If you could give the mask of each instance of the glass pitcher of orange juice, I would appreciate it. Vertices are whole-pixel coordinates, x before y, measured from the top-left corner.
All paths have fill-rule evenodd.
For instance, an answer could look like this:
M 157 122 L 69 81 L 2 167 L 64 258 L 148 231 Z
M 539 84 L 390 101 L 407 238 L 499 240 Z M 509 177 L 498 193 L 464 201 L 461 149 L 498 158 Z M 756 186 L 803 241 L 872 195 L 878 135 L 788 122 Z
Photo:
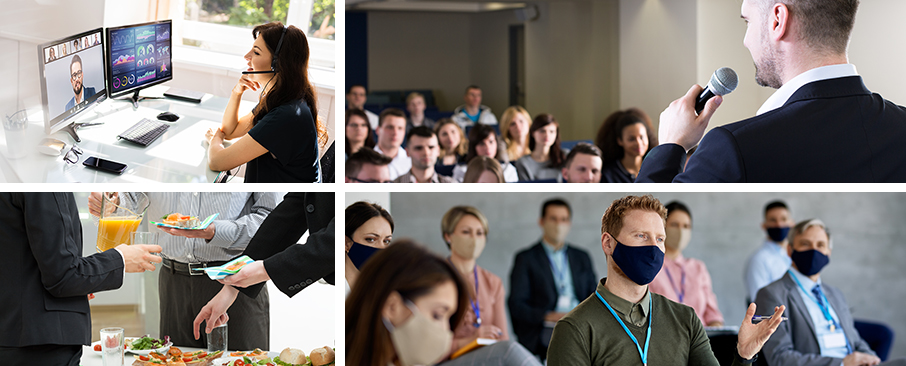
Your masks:
M 101 203 L 100 216 L 98 220 L 98 232 L 97 247 L 98 251 L 105 251 L 124 243 L 131 246 L 132 234 L 138 227 L 146 210 L 150 205 L 150 201 L 145 193 L 130 193 L 121 195 L 104 191 Z

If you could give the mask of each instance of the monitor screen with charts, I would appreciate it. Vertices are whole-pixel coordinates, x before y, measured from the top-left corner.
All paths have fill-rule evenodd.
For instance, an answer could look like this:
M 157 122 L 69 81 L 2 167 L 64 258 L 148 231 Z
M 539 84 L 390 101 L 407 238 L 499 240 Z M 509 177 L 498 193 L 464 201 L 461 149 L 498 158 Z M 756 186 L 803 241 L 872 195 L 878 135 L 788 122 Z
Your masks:
M 106 29 L 108 45 L 107 56 L 108 87 L 112 99 L 130 93 L 136 93 L 141 89 L 168 81 L 172 79 L 171 44 L 172 20 L 163 20 L 154 22 L 110 28 Z

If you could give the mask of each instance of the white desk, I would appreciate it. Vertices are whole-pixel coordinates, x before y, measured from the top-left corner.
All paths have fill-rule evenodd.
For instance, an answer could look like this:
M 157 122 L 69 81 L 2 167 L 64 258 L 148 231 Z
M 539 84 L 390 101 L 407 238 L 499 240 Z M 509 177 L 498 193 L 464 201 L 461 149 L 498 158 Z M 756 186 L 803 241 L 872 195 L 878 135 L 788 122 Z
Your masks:
M 82 141 L 76 144 L 84 151 L 76 165 L 63 161 L 64 154 L 75 141 L 66 132 L 60 131 L 49 135 L 68 144 L 63 154 L 55 157 L 39 153 L 36 148 L 41 139 L 48 137 L 44 131 L 43 112 L 40 106 L 28 107 L 28 125 L 23 146 L 27 147 L 27 156 L 10 160 L 5 136 L 0 137 L 0 169 L 7 180 L 16 183 L 32 183 L 47 182 L 54 183 L 87 182 L 104 183 L 136 182 L 199 183 L 212 182 L 218 173 L 209 169 L 207 165 L 207 148 L 204 142 L 204 133 L 210 128 L 219 128 L 228 99 L 207 94 L 200 104 L 168 99 L 145 100 L 140 102 L 138 110 L 133 110 L 131 102 L 107 99 L 94 109 L 83 112 L 76 122 L 104 122 L 103 125 L 81 128 L 78 133 Z M 170 123 L 170 128 L 158 139 L 146 148 L 115 137 L 145 117 L 156 121 L 157 114 L 165 111 L 175 112 L 181 117 L 178 121 Z M 90 155 L 126 164 L 127 170 L 121 175 L 92 170 L 81 164 Z M 161 96 L 169 87 L 161 85 L 142 90 L 141 96 Z M 244 101 L 240 105 L 240 115 L 248 113 L 256 103 Z M 123 110 L 99 117 L 95 112 L 115 109 L 126 106 Z

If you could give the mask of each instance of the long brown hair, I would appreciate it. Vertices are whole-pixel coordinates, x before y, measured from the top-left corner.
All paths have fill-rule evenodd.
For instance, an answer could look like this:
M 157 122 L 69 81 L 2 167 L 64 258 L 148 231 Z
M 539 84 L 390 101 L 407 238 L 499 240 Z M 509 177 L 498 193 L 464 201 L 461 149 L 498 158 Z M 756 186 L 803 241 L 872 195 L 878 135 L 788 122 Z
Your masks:
M 560 168 L 564 161 L 565 157 L 560 145 L 561 141 L 559 133 L 559 124 L 553 115 L 546 113 L 542 113 L 535 117 L 531 125 L 529 133 L 529 150 L 534 151 L 536 144 L 533 135 L 534 132 L 550 124 L 554 124 L 557 129 L 556 137 L 549 151 L 549 166 L 553 168 Z
M 272 80 L 274 84 L 262 102 L 258 104 L 253 111 L 254 117 L 252 122 L 253 126 L 264 117 L 270 110 L 294 100 L 302 100 L 306 102 L 311 112 L 318 136 L 319 146 L 323 148 L 328 140 L 326 125 L 321 122 L 318 116 L 317 100 L 314 88 L 308 78 L 308 67 L 310 56 L 309 44 L 305 35 L 300 29 L 292 25 L 287 27 L 284 34 L 284 25 L 280 22 L 272 22 L 256 26 L 253 30 L 253 38 L 257 39 L 259 35 L 263 38 L 266 46 L 273 56 L 282 35 L 283 41 L 276 62 L 276 73 Z
M 346 339 L 346 364 L 361 366 L 385 366 L 390 363 L 399 364 L 390 335 L 382 320 L 382 311 L 390 293 L 397 292 L 405 299 L 413 302 L 418 298 L 428 294 L 437 286 L 448 281 L 453 281 L 457 291 L 457 308 L 450 320 L 450 330 L 455 329 L 464 316 L 471 291 L 456 269 L 446 260 L 430 252 L 422 246 L 409 241 L 396 241 L 386 249 L 377 251 L 361 269 L 359 279 L 353 287 L 346 301 L 345 335 Z

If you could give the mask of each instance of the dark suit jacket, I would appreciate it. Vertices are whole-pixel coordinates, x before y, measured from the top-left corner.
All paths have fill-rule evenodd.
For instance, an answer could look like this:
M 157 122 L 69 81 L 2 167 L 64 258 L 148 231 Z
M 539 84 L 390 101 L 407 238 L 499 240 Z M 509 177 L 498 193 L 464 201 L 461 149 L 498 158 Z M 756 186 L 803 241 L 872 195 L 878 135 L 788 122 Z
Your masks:
M 20 347 L 36 345 L 89 345 L 91 340 L 91 326 L 89 304 L 86 294 L 118 288 L 122 285 L 124 273 L 123 257 L 115 249 L 82 258 L 82 234 L 77 205 L 71 192 L 61 193 L 0 193 L 0 235 L 3 251 L 3 263 L 0 267 L 0 276 L 3 282 L 0 294 L 0 347 Z
M 543 248 L 541 241 L 529 248 L 517 253 L 510 276 L 510 295 L 508 301 L 508 306 L 514 331 L 520 343 L 535 355 L 546 355 L 546 348 L 542 343 L 541 337 L 545 314 L 555 310 L 558 296 L 549 258 Z M 576 297 L 580 302 L 596 291 L 597 279 L 589 255 L 584 251 L 566 244 L 566 252 L 570 267 Z
M 83 87 L 84 91 L 84 95 L 83 100 L 84 101 L 90 98 L 96 94 L 95 88 L 91 87 Z M 72 108 L 75 107 L 76 102 L 75 101 L 75 97 L 72 97 L 70 101 L 68 102 L 67 103 L 64 111 L 67 111 Z
M 775 332 L 763 346 L 762 350 L 769 365 L 773 366 L 794 365 L 813 365 L 840 366 L 842 359 L 825 357 L 820 356 L 820 348 L 813 323 L 803 300 L 799 293 L 797 283 L 788 272 L 782 278 L 759 290 L 756 297 L 757 312 L 763 315 L 771 315 L 775 306 L 784 305 L 788 308 L 784 314 L 789 320 L 782 322 Z M 839 290 L 823 282 L 822 290 L 836 313 L 846 336 L 854 351 L 875 354 L 860 336 L 854 326 L 852 317 L 845 299 Z
M 743 121 L 712 129 L 703 139 L 684 172 L 685 151 L 677 144 L 667 144 L 656 147 L 646 157 L 636 182 L 906 182 L 906 162 L 903 145 L 906 140 L 906 109 L 883 99 L 880 95 L 870 93 L 859 75 L 813 82 L 800 87 L 782 107 Z
M 247 246 L 244 254 L 256 260 L 263 260 L 265 269 L 273 282 L 280 290 L 291 297 L 319 279 L 323 278 L 330 284 L 335 284 L 334 253 L 334 237 L 335 195 L 332 191 L 325 193 L 288 193 L 280 204 L 269 214 Z M 250 297 L 256 297 L 265 283 L 260 283 L 244 289 L 238 289 Z M 306 231 L 311 232 L 305 245 L 295 245 L 299 239 Z

